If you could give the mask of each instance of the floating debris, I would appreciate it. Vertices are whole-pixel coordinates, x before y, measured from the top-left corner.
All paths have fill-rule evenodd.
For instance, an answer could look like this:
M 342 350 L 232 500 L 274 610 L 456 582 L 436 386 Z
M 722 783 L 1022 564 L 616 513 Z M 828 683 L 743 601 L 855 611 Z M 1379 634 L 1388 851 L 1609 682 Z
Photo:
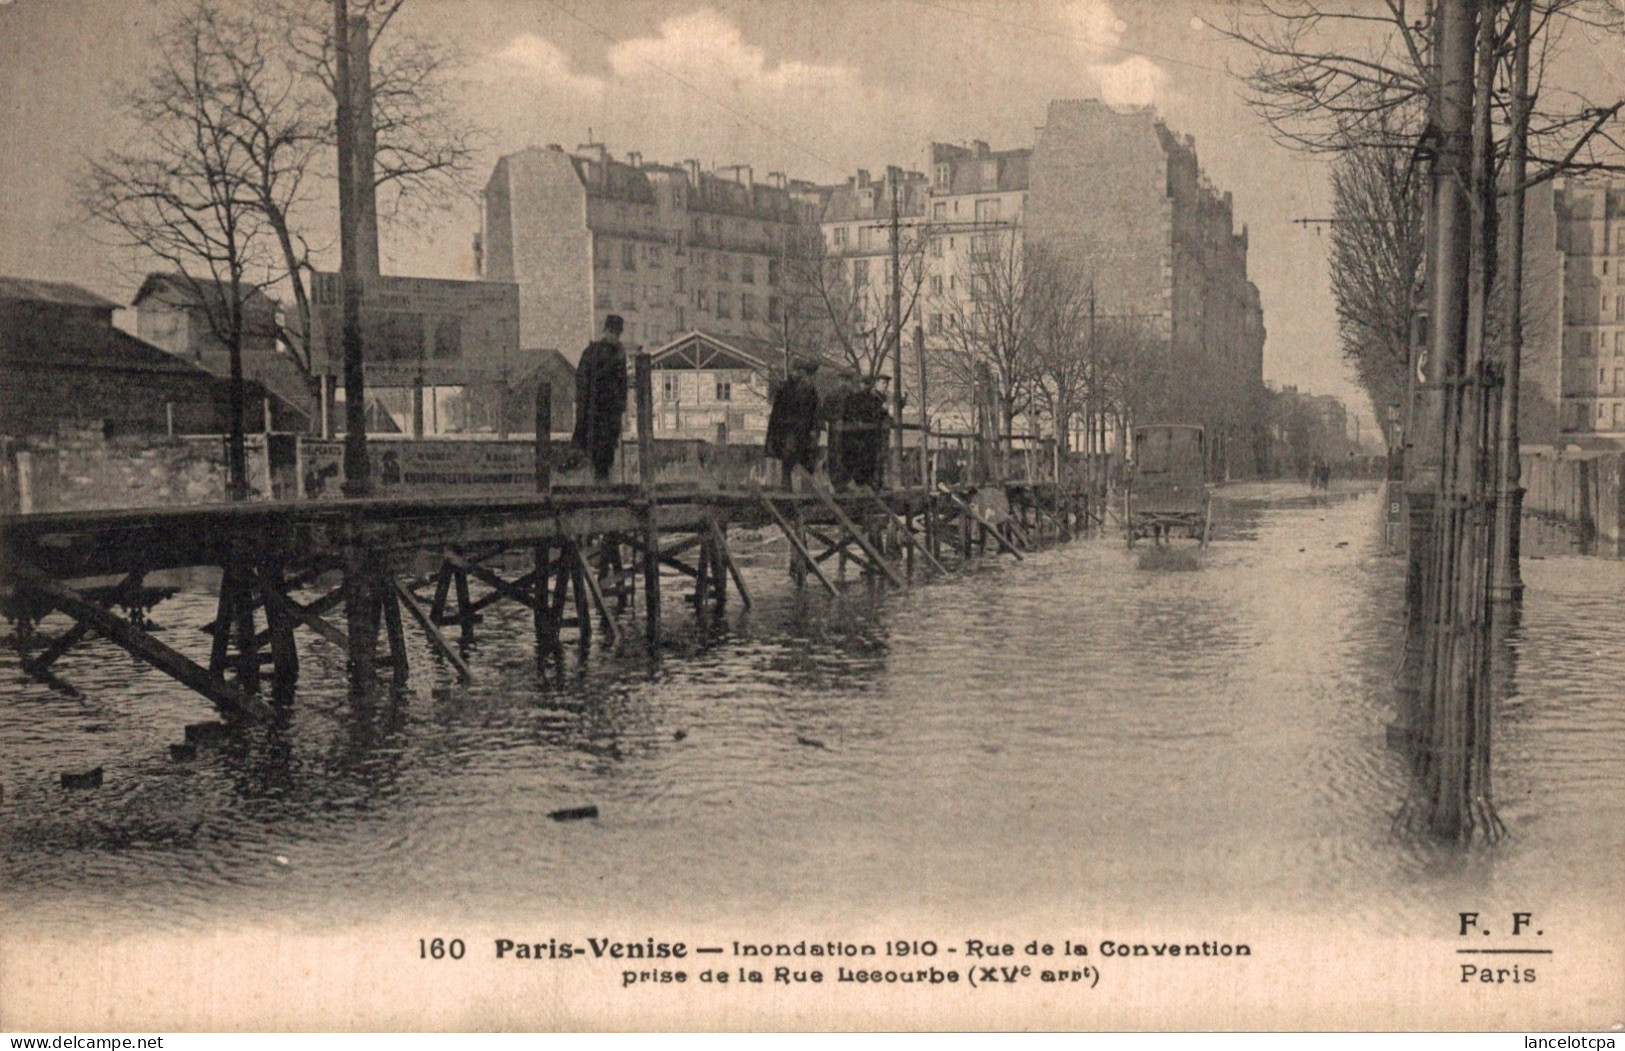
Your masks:
M 226 739 L 229 733 L 229 728 L 225 723 L 217 721 L 188 724 L 185 728 L 185 740 L 192 744 L 208 744 L 217 743 Z
M 827 746 L 823 741 L 805 736 L 798 735 L 795 742 L 804 746 L 827 750 Z
M 61 787 L 65 789 L 89 789 L 102 787 L 103 779 L 103 767 L 99 766 L 91 770 L 81 773 L 62 773 L 60 779 Z
M 673 741 L 683 741 L 688 735 L 688 731 L 684 729 L 680 729 L 674 732 L 673 737 Z
M 196 758 L 197 752 L 196 744 L 190 743 L 177 743 L 169 745 L 169 753 L 172 760 L 178 762 L 190 761 Z
M 277 865 L 286 866 L 290 865 L 290 860 L 287 856 L 278 854 L 274 859 Z
M 1343 548 L 1349 546 L 1349 541 L 1339 541 L 1334 546 L 1338 548 Z
M 548 816 L 555 821 L 565 821 L 589 819 L 596 819 L 599 815 L 599 809 L 595 804 L 586 806 L 562 809 L 551 812 Z

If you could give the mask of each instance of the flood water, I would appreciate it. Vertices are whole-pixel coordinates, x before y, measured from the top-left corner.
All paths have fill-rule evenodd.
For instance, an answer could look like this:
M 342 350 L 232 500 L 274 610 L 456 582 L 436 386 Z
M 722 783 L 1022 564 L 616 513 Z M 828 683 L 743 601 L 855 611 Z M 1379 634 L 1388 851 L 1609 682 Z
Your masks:
M 359 707 L 345 696 L 338 650 L 302 636 L 303 678 L 288 718 L 174 763 L 167 753 L 187 723 L 212 718 L 206 703 L 98 641 L 56 665 L 78 698 L 24 680 L 9 649 L 0 659 L 3 877 L 8 928 L 217 931 L 243 924 L 321 931 L 403 917 L 659 915 L 669 922 L 768 922 L 785 915 L 838 928 L 902 911 L 985 916 L 1057 916 L 1098 926 L 1179 917 L 1198 930 L 1262 913 L 1389 929 L 1432 930 L 1474 904 L 1563 902 L 1576 911 L 1614 901 L 1625 839 L 1624 562 L 1559 554 L 1526 562 L 1527 606 L 1510 644 L 1516 680 L 1497 717 L 1494 776 L 1506 841 L 1464 849 L 1397 834 L 1390 825 L 1410 785 L 1403 759 L 1384 742 L 1401 652 L 1403 562 L 1380 552 L 1381 501 L 1370 491 L 1347 499 L 1230 500 L 1219 504 L 1213 544 L 1193 571 L 1146 570 L 1119 539 L 1088 539 L 897 593 L 797 594 L 788 586 L 782 545 L 741 546 L 757 607 L 707 642 L 667 603 L 674 639 L 660 660 L 599 654 L 538 677 L 527 612 L 500 604 L 487 612 L 463 687 L 421 647 L 406 691 Z M 196 591 L 157 607 L 166 641 L 201 658 L 214 598 Z M 100 790 L 62 790 L 60 772 L 105 767 Z M 554 809 L 595 804 L 596 820 L 553 822 Z

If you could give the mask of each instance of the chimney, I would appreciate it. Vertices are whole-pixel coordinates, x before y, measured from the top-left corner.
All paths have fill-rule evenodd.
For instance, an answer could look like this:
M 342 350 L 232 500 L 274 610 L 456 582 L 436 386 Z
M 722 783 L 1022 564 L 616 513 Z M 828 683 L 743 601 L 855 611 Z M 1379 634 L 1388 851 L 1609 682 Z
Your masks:
M 786 187 L 786 177 L 784 172 L 768 172 L 768 183 L 777 189 L 784 190 Z
M 988 143 L 981 140 L 973 140 L 973 145 L 977 158 L 984 158 L 988 156 L 990 151 Z
M 870 174 L 866 169 L 858 169 L 856 177 L 857 181 L 856 185 L 860 188 L 865 188 L 869 186 L 871 181 Z
M 627 158 L 627 164 L 634 168 L 642 168 L 642 154 L 638 151 L 629 151 Z
M 690 187 L 694 191 L 699 190 L 701 183 L 700 163 L 694 159 L 687 159 L 682 162 L 682 167 L 686 170 Z

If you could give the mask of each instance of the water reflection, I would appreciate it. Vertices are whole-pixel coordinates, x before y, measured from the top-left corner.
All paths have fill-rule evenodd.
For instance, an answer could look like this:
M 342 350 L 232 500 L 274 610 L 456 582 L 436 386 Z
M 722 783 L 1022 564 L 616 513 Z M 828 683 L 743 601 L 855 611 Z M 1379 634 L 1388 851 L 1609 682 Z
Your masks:
M 302 641 L 303 683 L 274 722 L 175 763 L 166 752 L 185 724 L 211 717 L 202 703 L 136 663 L 89 650 L 64 657 L 59 670 L 79 698 L 21 679 L 12 654 L 1 657 L 0 747 L 9 756 L 0 834 L 8 908 L 35 924 L 219 925 L 250 919 L 324 926 L 405 910 L 491 915 L 518 908 L 689 913 L 696 909 L 866 916 L 915 893 L 944 908 L 1056 911 L 1099 896 L 1118 909 L 1286 910 L 1384 923 L 1432 917 L 1505 887 L 1606 895 L 1625 840 L 1625 778 L 1614 756 L 1625 724 L 1616 677 L 1625 653 L 1618 627 L 1625 563 L 1564 557 L 1531 560 L 1524 620 L 1506 633 L 1500 659 L 1517 674 L 1498 715 L 1497 791 L 1512 837 L 1493 852 L 1465 852 L 1392 836 L 1389 824 L 1410 772 L 1387 740 L 1403 634 L 1402 561 L 1381 554 L 1380 500 L 1221 501 L 1211 546 L 1194 572 L 1145 571 L 1118 538 L 1085 541 L 1016 561 L 988 561 L 960 576 L 893 594 L 854 584 L 840 600 L 788 589 L 782 546 L 744 552 L 756 608 L 711 631 L 671 611 L 671 643 L 659 658 L 568 650 L 538 669 L 529 611 L 490 606 L 469 654 L 477 678 L 465 684 L 420 646 L 406 687 L 352 703 L 341 685 L 342 656 L 323 642 Z M 170 643 L 201 656 L 211 600 L 190 592 L 158 610 Z M 100 792 L 64 793 L 58 772 L 105 765 Z M 600 819 L 560 825 L 548 813 L 590 803 Z

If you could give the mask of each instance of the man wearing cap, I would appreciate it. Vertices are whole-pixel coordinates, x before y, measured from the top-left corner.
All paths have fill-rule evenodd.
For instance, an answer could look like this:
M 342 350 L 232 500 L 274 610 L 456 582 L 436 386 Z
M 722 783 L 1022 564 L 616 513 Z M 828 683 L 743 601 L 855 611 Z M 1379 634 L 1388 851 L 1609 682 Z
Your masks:
M 766 438 L 766 452 L 781 462 L 781 484 L 787 491 L 792 489 L 793 470 L 798 463 L 810 475 L 816 468 L 818 449 L 817 429 L 819 406 L 819 395 L 812 379 L 820 365 L 816 360 L 804 358 L 795 362 L 787 379 L 775 394 L 770 413 Z
M 858 381 L 843 403 L 843 456 L 846 462 L 846 473 L 852 483 L 878 491 L 882 488 L 882 459 L 889 416 L 884 395 L 873 385 Z
M 576 396 L 573 444 L 587 453 L 592 463 L 595 481 L 607 482 L 619 443 L 628 390 L 626 358 L 620 339 L 625 324 L 619 315 L 609 314 L 604 321 L 602 337 L 588 345 L 582 354 L 576 369 Z

